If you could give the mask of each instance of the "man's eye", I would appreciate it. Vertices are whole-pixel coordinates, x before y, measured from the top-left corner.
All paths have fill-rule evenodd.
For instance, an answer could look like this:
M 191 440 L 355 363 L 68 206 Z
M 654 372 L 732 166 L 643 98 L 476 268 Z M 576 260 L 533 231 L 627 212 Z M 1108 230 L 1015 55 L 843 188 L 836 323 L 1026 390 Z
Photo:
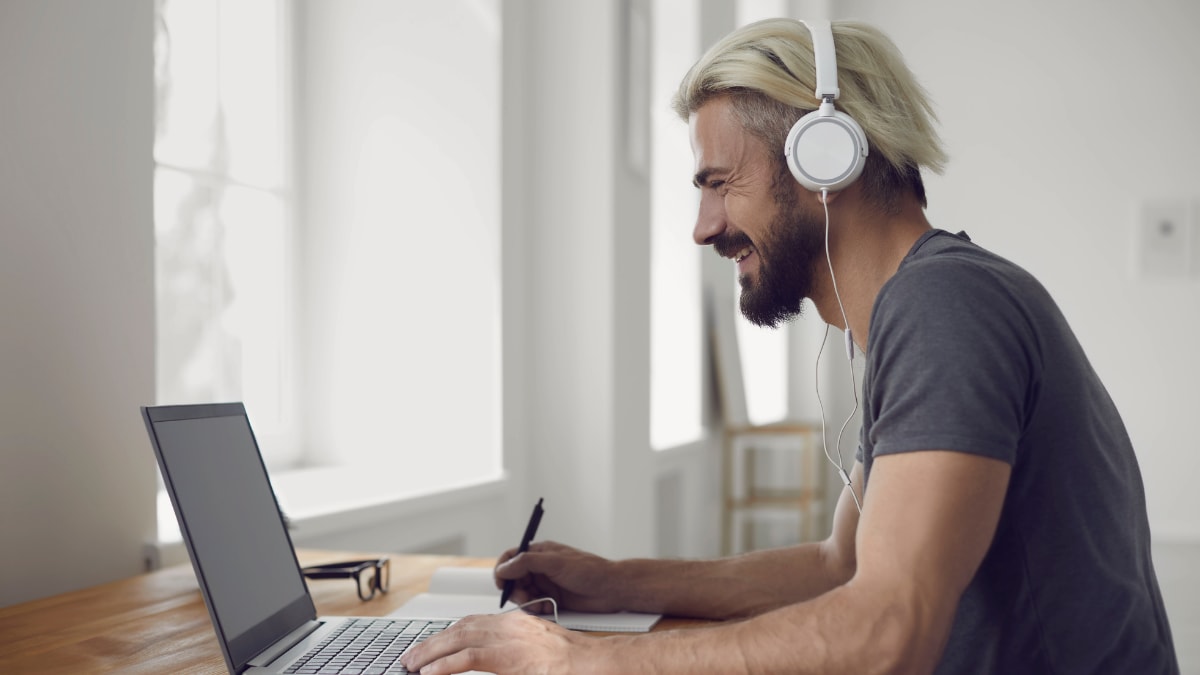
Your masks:
M 726 181 L 720 180 L 715 180 L 709 183 L 709 187 L 712 189 L 718 189 L 724 185 Z

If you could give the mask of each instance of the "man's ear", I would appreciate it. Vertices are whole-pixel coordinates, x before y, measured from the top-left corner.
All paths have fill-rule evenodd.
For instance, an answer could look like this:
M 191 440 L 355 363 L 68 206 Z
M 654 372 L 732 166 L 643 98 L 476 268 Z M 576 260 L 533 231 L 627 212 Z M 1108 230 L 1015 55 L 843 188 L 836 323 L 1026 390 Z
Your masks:
M 818 203 L 823 203 L 826 205 L 830 205 L 842 193 L 838 191 L 831 192 L 827 190 L 823 190 L 816 194 Z

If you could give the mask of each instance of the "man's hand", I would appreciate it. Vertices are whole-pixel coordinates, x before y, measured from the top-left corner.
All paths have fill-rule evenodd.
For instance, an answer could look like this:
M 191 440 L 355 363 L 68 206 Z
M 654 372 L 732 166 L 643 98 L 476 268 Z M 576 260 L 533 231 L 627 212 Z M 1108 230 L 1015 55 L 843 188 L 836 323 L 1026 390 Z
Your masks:
M 517 611 L 492 615 L 481 615 L 464 618 L 451 627 L 414 647 L 402 657 L 401 662 L 409 671 L 423 675 L 445 675 L 474 670 L 500 674 L 551 674 L 580 672 L 576 666 L 585 661 L 573 661 L 571 657 L 586 647 L 579 638 L 554 623 Z
M 559 609 L 605 613 L 628 609 L 613 590 L 619 587 L 614 562 L 555 542 L 536 542 L 525 553 L 518 555 L 515 548 L 507 551 L 500 556 L 495 572 L 497 587 L 502 587 L 505 580 L 513 580 L 515 584 L 511 600 L 518 604 L 549 597 L 557 601 Z M 552 613 L 550 602 L 541 602 L 526 608 L 531 612 L 545 614 Z

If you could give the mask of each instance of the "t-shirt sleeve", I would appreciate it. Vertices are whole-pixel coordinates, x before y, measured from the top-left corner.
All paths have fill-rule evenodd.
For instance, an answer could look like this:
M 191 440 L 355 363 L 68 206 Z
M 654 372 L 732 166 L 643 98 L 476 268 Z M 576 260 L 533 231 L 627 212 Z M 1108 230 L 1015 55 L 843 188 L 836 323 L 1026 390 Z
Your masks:
M 872 317 L 867 376 L 871 382 L 868 394 L 873 420 L 866 439 L 875 455 L 925 450 L 951 450 L 991 457 L 1013 464 L 1035 385 L 1038 358 L 1034 330 L 1014 294 L 986 269 L 951 256 L 935 256 L 913 264 L 882 290 Z

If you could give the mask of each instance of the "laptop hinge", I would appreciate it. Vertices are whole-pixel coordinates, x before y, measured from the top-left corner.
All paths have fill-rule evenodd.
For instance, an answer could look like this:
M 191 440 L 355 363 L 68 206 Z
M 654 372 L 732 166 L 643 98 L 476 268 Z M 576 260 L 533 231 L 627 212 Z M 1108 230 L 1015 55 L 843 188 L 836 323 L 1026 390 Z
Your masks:
M 287 651 L 321 627 L 323 623 L 315 620 L 311 620 L 306 622 L 286 636 L 278 640 L 270 647 L 261 652 L 246 664 L 255 667 L 266 667 Z

